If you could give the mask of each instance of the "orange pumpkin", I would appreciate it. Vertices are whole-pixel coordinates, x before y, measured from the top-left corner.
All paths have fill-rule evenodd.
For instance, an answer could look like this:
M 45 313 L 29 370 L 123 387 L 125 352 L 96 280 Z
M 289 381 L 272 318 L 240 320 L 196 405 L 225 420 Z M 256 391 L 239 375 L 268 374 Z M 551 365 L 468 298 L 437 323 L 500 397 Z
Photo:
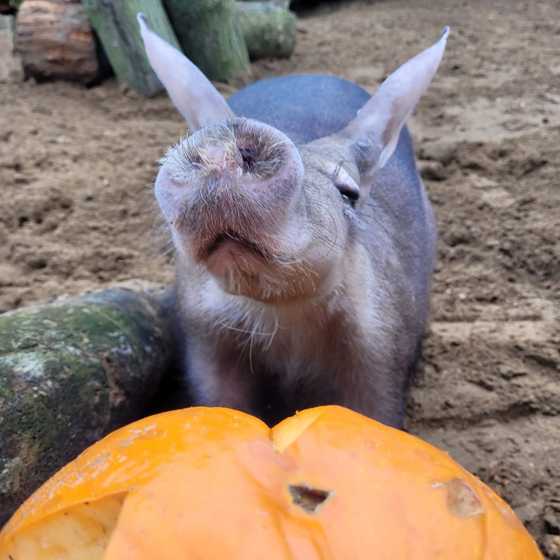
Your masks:
M 489 560 L 542 559 L 536 545 L 509 507 L 490 489 L 439 450 L 417 438 L 340 407 L 329 406 L 306 410 L 270 429 L 259 420 L 241 412 L 220 408 L 192 408 L 159 414 L 128 425 L 96 443 L 45 483 L 16 513 L 0 533 L 0 560 L 79 560 L 278 559 L 395 560 L 404 559 Z

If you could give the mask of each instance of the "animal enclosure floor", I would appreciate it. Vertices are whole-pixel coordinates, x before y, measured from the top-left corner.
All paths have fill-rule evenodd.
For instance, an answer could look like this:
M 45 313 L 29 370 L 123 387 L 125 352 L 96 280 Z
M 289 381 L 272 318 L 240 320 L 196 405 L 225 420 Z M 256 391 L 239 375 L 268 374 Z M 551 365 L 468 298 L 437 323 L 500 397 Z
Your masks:
M 411 395 L 409 429 L 442 447 L 502 494 L 526 523 L 550 558 L 560 558 L 560 101 L 560 4 L 555 0 L 390 0 L 374 2 L 329 4 L 301 16 L 296 53 L 289 61 L 262 61 L 254 66 L 254 78 L 293 72 L 329 72 L 354 80 L 372 91 L 388 72 L 436 39 L 445 24 L 453 28 L 440 72 L 411 122 L 420 166 L 436 210 L 440 234 L 438 267 L 434 282 L 433 321 L 424 352 L 424 362 Z M 90 90 L 67 84 L 0 84 L 0 311 L 133 278 L 157 282 L 171 281 L 172 263 L 157 228 L 157 215 L 150 188 L 160 155 L 185 131 L 180 119 L 164 96 L 146 101 L 110 81 Z

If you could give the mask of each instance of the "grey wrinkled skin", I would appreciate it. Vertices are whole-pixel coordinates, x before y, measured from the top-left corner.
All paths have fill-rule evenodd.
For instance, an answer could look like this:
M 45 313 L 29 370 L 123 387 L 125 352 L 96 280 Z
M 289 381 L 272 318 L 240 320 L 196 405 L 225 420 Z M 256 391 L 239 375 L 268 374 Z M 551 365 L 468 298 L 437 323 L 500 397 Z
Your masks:
M 447 30 L 437 44 L 412 59 L 385 82 L 372 99 L 356 84 L 331 76 L 291 76 L 260 81 L 231 96 L 228 106 L 191 62 L 158 38 L 140 21 L 149 59 L 193 132 L 167 152 L 156 180 L 155 193 L 176 249 L 176 293 L 184 371 L 194 403 L 239 408 L 272 422 L 297 410 L 323 404 L 341 404 L 395 427 L 402 427 L 408 382 L 419 354 L 429 309 L 430 282 L 434 263 L 436 232 L 432 211 L 416 168 L 412 143 L 404 122 L 435 73 L 445 45 Z M 169 70 L 171 62 L 189 77 L 187 89 Z

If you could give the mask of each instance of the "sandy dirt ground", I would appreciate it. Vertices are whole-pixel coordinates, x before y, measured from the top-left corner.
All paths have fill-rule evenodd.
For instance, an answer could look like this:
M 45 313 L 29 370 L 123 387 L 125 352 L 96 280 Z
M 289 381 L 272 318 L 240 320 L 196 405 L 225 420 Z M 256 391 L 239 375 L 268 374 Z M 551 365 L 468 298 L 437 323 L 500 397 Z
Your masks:
M 254 78 L 292 72 L 330 72 L 354 80 L 371 90 L 400 63 L 434 41 L 445 23 L 453 27 L 441 72 L 411 122 L 420 164 L 437 216 L 440 230 L 439 261 L 434 284 L 433 320 L 409 408 L 409 429 L 442 447 L 503 495 L 513 506 L 551 559 L 560 557 L 560 61 L 560 4 L 555 1 L 477 0 L 390 0 L 374 2 L 329 4 L 303 14 L 298 25 L 298 49 L 290 61 L 262 61 L 254 66 Z M 133 278 L 167 283 L 172 277 L 172 258 L 160 233 L 151 188 L 159 156 L 185 131 L 180 119 L 164 96 L 147 101 L 109 81 L 89 91 L 66 83 L 0 85 L 0 311 Z

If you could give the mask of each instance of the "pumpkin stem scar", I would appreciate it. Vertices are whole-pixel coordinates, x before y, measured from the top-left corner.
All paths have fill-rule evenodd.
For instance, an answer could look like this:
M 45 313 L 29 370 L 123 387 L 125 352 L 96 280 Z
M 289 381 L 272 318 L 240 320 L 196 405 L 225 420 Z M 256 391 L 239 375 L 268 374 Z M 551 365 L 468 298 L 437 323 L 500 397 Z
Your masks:
M 289 485 L 288 488 L 292 498 L 293 503 L 304 510 L 307 513 L 313 514 L 317 513 L 320 508 L 329 498 L 332 494 L 331 491 L 313 488 L 303 485 Z

